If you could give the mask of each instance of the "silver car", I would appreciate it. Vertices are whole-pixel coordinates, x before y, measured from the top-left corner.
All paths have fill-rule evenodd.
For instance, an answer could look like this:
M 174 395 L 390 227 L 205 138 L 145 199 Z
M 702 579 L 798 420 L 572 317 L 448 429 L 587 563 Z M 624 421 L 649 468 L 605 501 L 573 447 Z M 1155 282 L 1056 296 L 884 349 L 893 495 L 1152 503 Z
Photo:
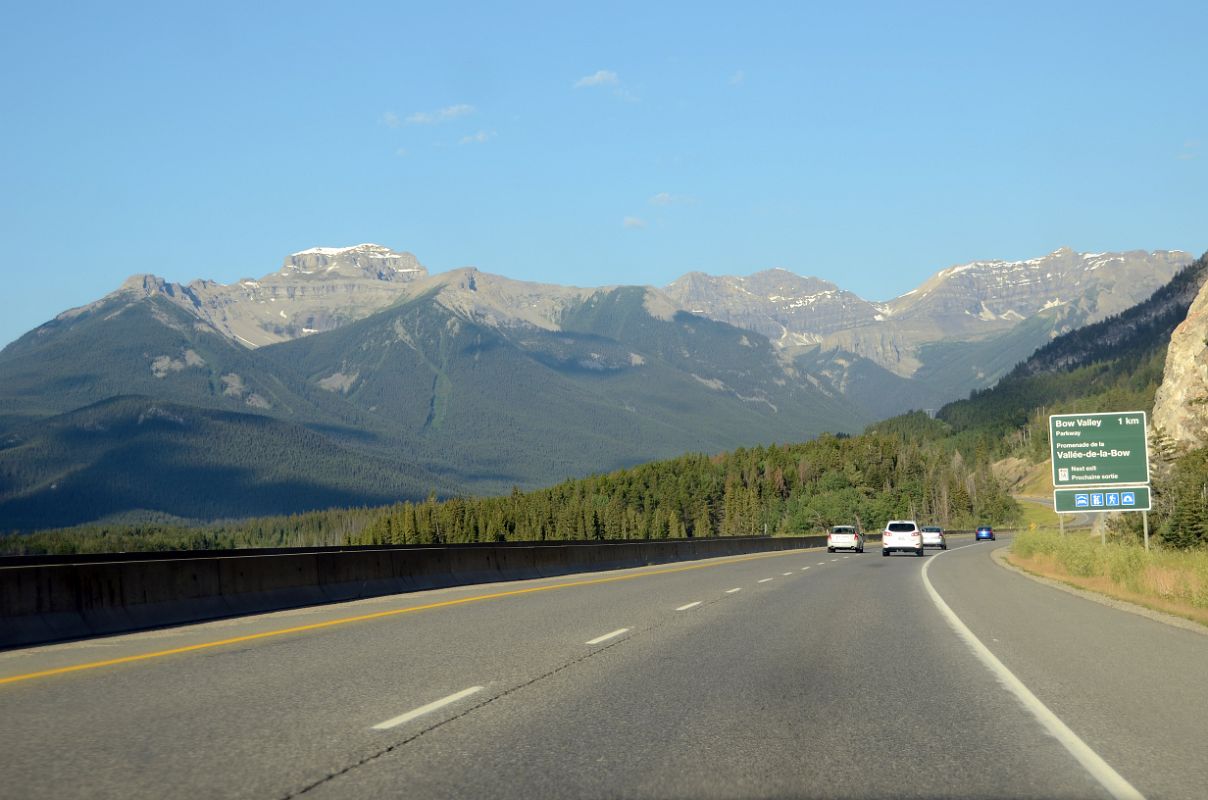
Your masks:
M 922 531 L 923 547 L 938 547 L 943 550 L 947 550 L 946 543 L 946 538 L 943 529 L 939 526 L 923 526 Z
M 832 553 L 839 549 L 849 549 L 857 553 L 864 553 L 865 535 L 854 526 L 833 526 L 830 531 L 827 540 L 827 552 Z

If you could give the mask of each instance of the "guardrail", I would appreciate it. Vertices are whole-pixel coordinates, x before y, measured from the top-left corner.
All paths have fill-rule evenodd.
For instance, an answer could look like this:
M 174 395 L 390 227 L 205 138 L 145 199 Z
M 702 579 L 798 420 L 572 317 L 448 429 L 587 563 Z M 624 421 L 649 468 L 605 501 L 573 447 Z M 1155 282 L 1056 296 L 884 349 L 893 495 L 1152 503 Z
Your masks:
M 7 557 L 0 561 L 0 648 L 126 632 L 205 620 L 450 586 L 525 579 L 789 549 L 825 547 L 826 536 L 801 537 L 727 537 L 652 541 L 503 543 L 442 546 L 383 546 L 294 549 L 275 549 L 19 557 Z

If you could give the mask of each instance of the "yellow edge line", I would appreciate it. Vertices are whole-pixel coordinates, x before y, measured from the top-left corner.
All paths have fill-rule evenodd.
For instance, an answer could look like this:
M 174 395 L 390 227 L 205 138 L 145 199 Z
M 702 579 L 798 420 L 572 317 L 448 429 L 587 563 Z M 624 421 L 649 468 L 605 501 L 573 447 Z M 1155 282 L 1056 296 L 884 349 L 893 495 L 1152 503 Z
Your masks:
M 147 653 L 91 662 L 0 678 L 0 685 L 12 684 L 29 680 L 135 662 L 279 636 L 317 630 L 331 627 L 429 610 L 559 589 L 609 583 L 706 568 L 763 558 L 802 553 L 802 549 L 795 549 L 730 558 L 720 561 L 651 571 L 628 575 L 586 580 L 493 593 L 331 620 L 218 640 Z

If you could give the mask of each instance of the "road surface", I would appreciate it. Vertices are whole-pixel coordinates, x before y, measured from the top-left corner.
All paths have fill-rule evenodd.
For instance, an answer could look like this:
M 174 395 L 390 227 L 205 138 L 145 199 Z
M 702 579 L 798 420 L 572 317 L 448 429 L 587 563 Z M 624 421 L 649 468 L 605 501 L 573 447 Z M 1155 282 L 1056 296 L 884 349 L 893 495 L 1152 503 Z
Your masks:
M 0 654 L 0 797 L 494 798 L 937 797 L 1199 798 L 1208 786 L 1208 695 L 1204 678 L 1208 637 L 1055 591 L 994 565 L 989 552 L 1004 542 L 975 544 L 965 536 L 944 553 L 884 558 L 874 545 L 863 555 L 802 551 L 409 594 Z

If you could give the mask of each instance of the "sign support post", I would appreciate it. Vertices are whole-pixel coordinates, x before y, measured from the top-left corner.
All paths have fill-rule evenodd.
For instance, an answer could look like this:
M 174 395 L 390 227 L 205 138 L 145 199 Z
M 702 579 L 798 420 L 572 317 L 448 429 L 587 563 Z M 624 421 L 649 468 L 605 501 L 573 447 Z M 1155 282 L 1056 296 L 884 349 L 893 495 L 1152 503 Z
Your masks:
M 1143 524 L 1144 546 L 1147 553 L 1150 549 L 1148 515 L 1148 510 L 1143 513 Z

